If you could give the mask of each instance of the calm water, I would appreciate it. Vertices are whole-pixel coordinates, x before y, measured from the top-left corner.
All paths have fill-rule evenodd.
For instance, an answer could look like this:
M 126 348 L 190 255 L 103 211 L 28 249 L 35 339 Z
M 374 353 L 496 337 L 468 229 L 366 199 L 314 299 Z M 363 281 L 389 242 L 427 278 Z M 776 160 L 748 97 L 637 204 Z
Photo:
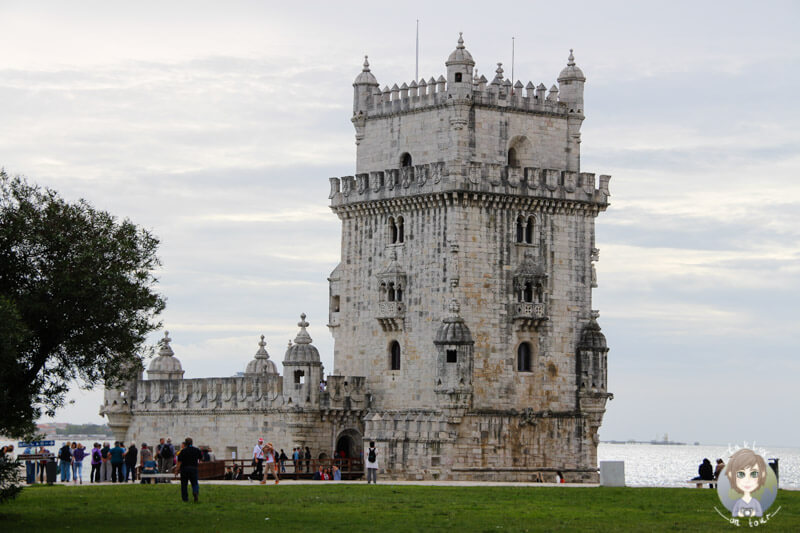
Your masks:
M 697 476 L 698 468 L 703 458 L 709 458 L 714 465 L 718 457 L 727 463 L 729 455 L 727 446 L 703 445 L 662 445 L 640 444 L 619 444 L 601 443 L 598 447 L 598 461 L 617 461 L 621 460 L 625 462 L 625 477 L 627 486 L 646 486 L 687 487 L 685 481 Z M 800 449 L 763 446 L 766 450 L 765 459 L 779 458 L 780 488 L 800 489 Z
M 697 475 L 698 467 L 703 458 L 709 458 L 714 465 L 718 457 L 727 462 L 728 458 L 727 446 L 705 445 L 684 445 L 618 444 L 600 443 L 598 450 L 598 461 L 624 461 L 626 484 L 632 486 L 688 487 L 685 481 Z M 800 448 L 782 448 L 765 446 L 767 452 L 765 458 L 779 458 L 780 487 L 785 488 L 800 489 Z M 89 457 L 83 460 L 83 471 L 84 483 L 88 482 L 91 468 Z M 56 453 L 62 442 L 57 441 L 57 446 L 49 448 Z M 0 444 L 9 444 L 5 441 Z

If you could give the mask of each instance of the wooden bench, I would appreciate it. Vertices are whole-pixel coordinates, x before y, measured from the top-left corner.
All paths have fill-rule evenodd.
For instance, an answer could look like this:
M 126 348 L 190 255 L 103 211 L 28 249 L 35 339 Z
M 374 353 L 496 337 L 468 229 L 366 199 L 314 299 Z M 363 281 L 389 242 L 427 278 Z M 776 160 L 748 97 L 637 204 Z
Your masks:
M 685 482 L 687 483 L 696 485 L 696 488 L 702 488 L 704 484 L 708 484 L 710 489 L 711 488 L 715 488 L 715 487 L 718 482 L 718 480 L 700 480 L 692 479 Z
M 140 479 L 144 481 L 146 479 L 152 479 L 156 480 L 160 479 L 164 479 L 168 481 L 176 478 L 175 474 L 167 473 L 158 473 L 152 474 L 144 473 L 140 475 Z

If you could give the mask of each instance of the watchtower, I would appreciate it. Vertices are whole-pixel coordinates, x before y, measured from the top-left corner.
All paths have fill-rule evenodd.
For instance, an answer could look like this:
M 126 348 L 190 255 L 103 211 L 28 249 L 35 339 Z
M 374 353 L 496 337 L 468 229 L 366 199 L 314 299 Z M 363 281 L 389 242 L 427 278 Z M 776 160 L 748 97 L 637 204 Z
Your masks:
M 475 74 L 475 63 L 461 36 L 445 64 L 447 74 L 381 89 L 366 57 L 360 74 L 354 79 L 353 122 L 356 133 L 357 155 L 355 175 L 331 179 L 331 207 L 342 222 L 342 260 L 330 276 L 330 328 L 335 340 L 335 374 L 365 376 L 370 401 L 363 438 L 377 442 L 389 475 L 435 477 L 446 479 L 528 479 L 561 471 L 569 481 L 597 481 L 597 432 L 610 394 L 606 390 L 606 344 L 590 304 L 598 254 L 594 240 L 594 218 L 608 207 L 610 177 L 580 171 L 580 145 L 585 77 L 570 51 L 568 62 L 551 88 L 507 79 L 499 62 L 492 80 Z

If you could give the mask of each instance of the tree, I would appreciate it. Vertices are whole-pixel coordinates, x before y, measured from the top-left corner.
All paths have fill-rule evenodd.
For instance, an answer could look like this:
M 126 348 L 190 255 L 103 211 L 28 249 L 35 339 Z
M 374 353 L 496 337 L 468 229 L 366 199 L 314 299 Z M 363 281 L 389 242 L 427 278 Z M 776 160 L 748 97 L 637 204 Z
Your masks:
M 109 213 L 97 210 L 84 200 L 69 204 L 53 190 L 32 185 L 22 178 L 12 178 L 0 169 L 0 407 L 0 434 L 16 436 L 34 432 L 34 421 L 44 412 L 52 416 L 63 403 L 70 384 L 77 382 L 82 388 L 90 389 L 99 384 L 114 386 L 136 376 L 143 367 L 143 359 L 153 350 L 144 344 L 148 334 L 162 325 L 154 320 L 165 307 L 165 300 L 152 289 L 155 284 L 154 269 L 161 265 L 156 255 L 158 240 L 147 231 L 126 220 L 119 221 Z

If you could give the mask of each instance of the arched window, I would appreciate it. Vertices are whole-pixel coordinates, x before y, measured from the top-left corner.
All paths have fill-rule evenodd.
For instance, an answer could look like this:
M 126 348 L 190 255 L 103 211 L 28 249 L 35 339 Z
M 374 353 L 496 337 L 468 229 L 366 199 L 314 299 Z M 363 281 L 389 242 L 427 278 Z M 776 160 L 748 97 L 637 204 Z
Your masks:
M 524 220 L 522 216 L 518 216 L 516 224 L 516 243 L 520 243 L 524 242 Z
M 519 345 L 517 352 L 517 370 L 521 372 L 530 372 L 532 367 L 531 354 L 531 348 L 530 343 L 524 342 Z
M 529 217 L 526 224 L 525 233 L 525 241 L 528 245 L 533 243 L 534 221 L 534 217 Z
M 401 349 L 398 341 L 393 341 L 390 345 L 390 370 L 400 370 Z
M 396 293 L 394 285 L 395 284 L 391 282 L 388 285 L 387 301 L 391 302 L 395 301 Z
M 398 228 L 393 217 L 389 217 L 388 223 L 389 227 L 389 237 L 390 243 L 394 244 L 398 242 Z
M 520 166 L 519 160 L 517 156 L 517 152 L 516 148 L 512 147 L 508 151 L 508 161 L 507 163 L 509 167 L 515 167 L 515 168 Z
M 401 285 L 398 285 L 395 291 L 395 297 L 396 301 L 401 302 L 403 301 L 403 290 Z
M 525 285 L 523 293 L 523 301 L 528 303 L 533 302 L 533 290 L 532 283 L 528 281 Z
M 402 216 L 401 216 L 397 218 L 397 233 L 398 237 L 396 241 L 396 242 L 401 243 L 405 242 L 404 241 L 404 220 Z
M 401 155 L 400 162 L 400 166 L 403 167 L 411 167 L 412 165 L 412 158 L 410 154 L 406 152 Z

